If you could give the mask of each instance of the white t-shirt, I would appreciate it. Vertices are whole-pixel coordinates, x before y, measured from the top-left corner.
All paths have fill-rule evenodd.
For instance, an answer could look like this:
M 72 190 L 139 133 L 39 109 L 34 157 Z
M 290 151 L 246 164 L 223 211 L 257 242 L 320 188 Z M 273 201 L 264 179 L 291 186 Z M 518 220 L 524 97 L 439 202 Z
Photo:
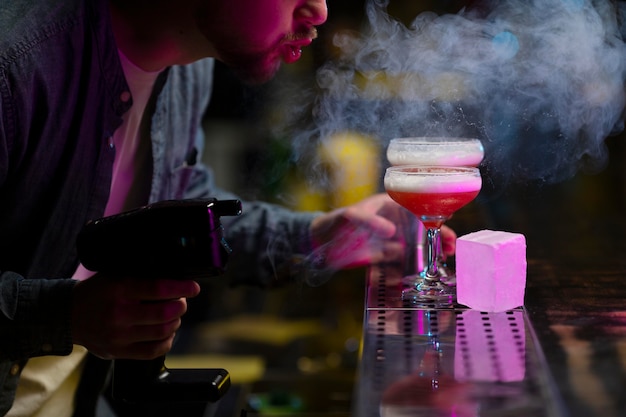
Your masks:
M 110 195 L 105 211 L 105 215 L 112 215 L 145 203 L 150 187 L 150 157 L 148 135 L 142 134 L 149 126 L 149 120 L 142 123 L 144 112 L 159 72 L 146 72 L 132 63 L 119 51 L 120 59 L 133 101 L 132 107 L 123 117 L 123 124 L 114 132 L 113 139 L 116 149 Z M 71 354 L 67 356 L 43 356 L 30 359 L 22 372 L 14 403 L 6 417 L 71 417 L 74 410 L 73 398 L 77 389 L 85 357 L 87 352 L 85 348 L 75 345 Z M 88 278 L 94 273 L 84 268 L 81 263 L 72 277 L 80 281 Z

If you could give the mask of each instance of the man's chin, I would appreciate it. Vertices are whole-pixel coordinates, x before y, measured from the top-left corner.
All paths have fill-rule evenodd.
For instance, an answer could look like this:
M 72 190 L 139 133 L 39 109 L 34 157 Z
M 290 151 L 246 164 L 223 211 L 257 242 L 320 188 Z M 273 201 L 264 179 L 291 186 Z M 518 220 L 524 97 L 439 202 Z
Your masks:
M 280 68 L 281 64 L 280 60 L 269 62 L 258 62 L 254 64 L 230 66 L 233 72 L 243 83 L 254 85 L 262 84 L 268 82 L 276 75 Z
M 235 71 L 235 73 L 240 80 L 244 83 L 250 85 L 258 85 L 263 84 L 269 81 L 274 78 L 278 71 L 281 65 L 277 65 L 274 69 L 267 71 L 258 71 L 254 72 L 246 71 Z

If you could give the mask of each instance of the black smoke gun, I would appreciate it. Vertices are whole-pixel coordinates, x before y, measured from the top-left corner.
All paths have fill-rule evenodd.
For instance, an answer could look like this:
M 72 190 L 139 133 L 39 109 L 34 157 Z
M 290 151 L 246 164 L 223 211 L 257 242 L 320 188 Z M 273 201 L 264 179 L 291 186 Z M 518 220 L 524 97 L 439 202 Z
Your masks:
M 120 214 L 91 221 L 85 225 L 78 238 L 77 247 L 79 257 L 83 265 L 90 270 L 150 278 L 155 276 L 179 279 L 195 279 L 219 275 L 224 272 L 230 250 L 224 238 L 220 217 L 240 215 L 241 203 L 237 200 L 195 199 L 163 201 Z M 165 356 L 152 360 L 115 360 L 113 364 L 112 393 L 115 400 L 133 404 L 150 403 L 200 402 L 215 402 L 230 388 L 230 376 L 225 369 L 170 369 L 165 366 Z

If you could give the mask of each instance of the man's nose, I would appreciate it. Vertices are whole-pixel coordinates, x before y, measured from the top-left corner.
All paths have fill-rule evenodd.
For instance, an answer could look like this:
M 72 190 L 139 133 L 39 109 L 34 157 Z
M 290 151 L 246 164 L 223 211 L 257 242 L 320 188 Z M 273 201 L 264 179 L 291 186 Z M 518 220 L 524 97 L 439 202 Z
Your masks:
M 305 20 L 309 24 L 313 26 L 317 26 L 323 24 L 327 19 L 328 15 L 328 11 L 327 7 L 326 0 L 304 0 L 302 6 L 299 10 L 299 18 Z

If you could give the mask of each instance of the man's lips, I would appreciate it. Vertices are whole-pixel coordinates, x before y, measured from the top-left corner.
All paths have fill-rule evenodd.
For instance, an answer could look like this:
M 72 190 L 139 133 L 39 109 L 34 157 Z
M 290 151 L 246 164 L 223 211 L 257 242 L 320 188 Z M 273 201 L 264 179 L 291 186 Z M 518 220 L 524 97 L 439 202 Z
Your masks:
M 288 36 L 282 46 L 281 54 L 284 62 L 288 64 L 293 63 L 300 59 L 302 52 L 302 48 L 310 45 L 315 38 L 317 38 L 317 30 L 313 26 L 309 31 L 302 33 Z
M 312 40 L 308 40 L 307 42 L 303 42 L 284 44 L 282 50 L 282 57 L 285 63 L 290 64 L 295 62 L 299 60 L 302 54 L 302 48 L 309 45 Z

